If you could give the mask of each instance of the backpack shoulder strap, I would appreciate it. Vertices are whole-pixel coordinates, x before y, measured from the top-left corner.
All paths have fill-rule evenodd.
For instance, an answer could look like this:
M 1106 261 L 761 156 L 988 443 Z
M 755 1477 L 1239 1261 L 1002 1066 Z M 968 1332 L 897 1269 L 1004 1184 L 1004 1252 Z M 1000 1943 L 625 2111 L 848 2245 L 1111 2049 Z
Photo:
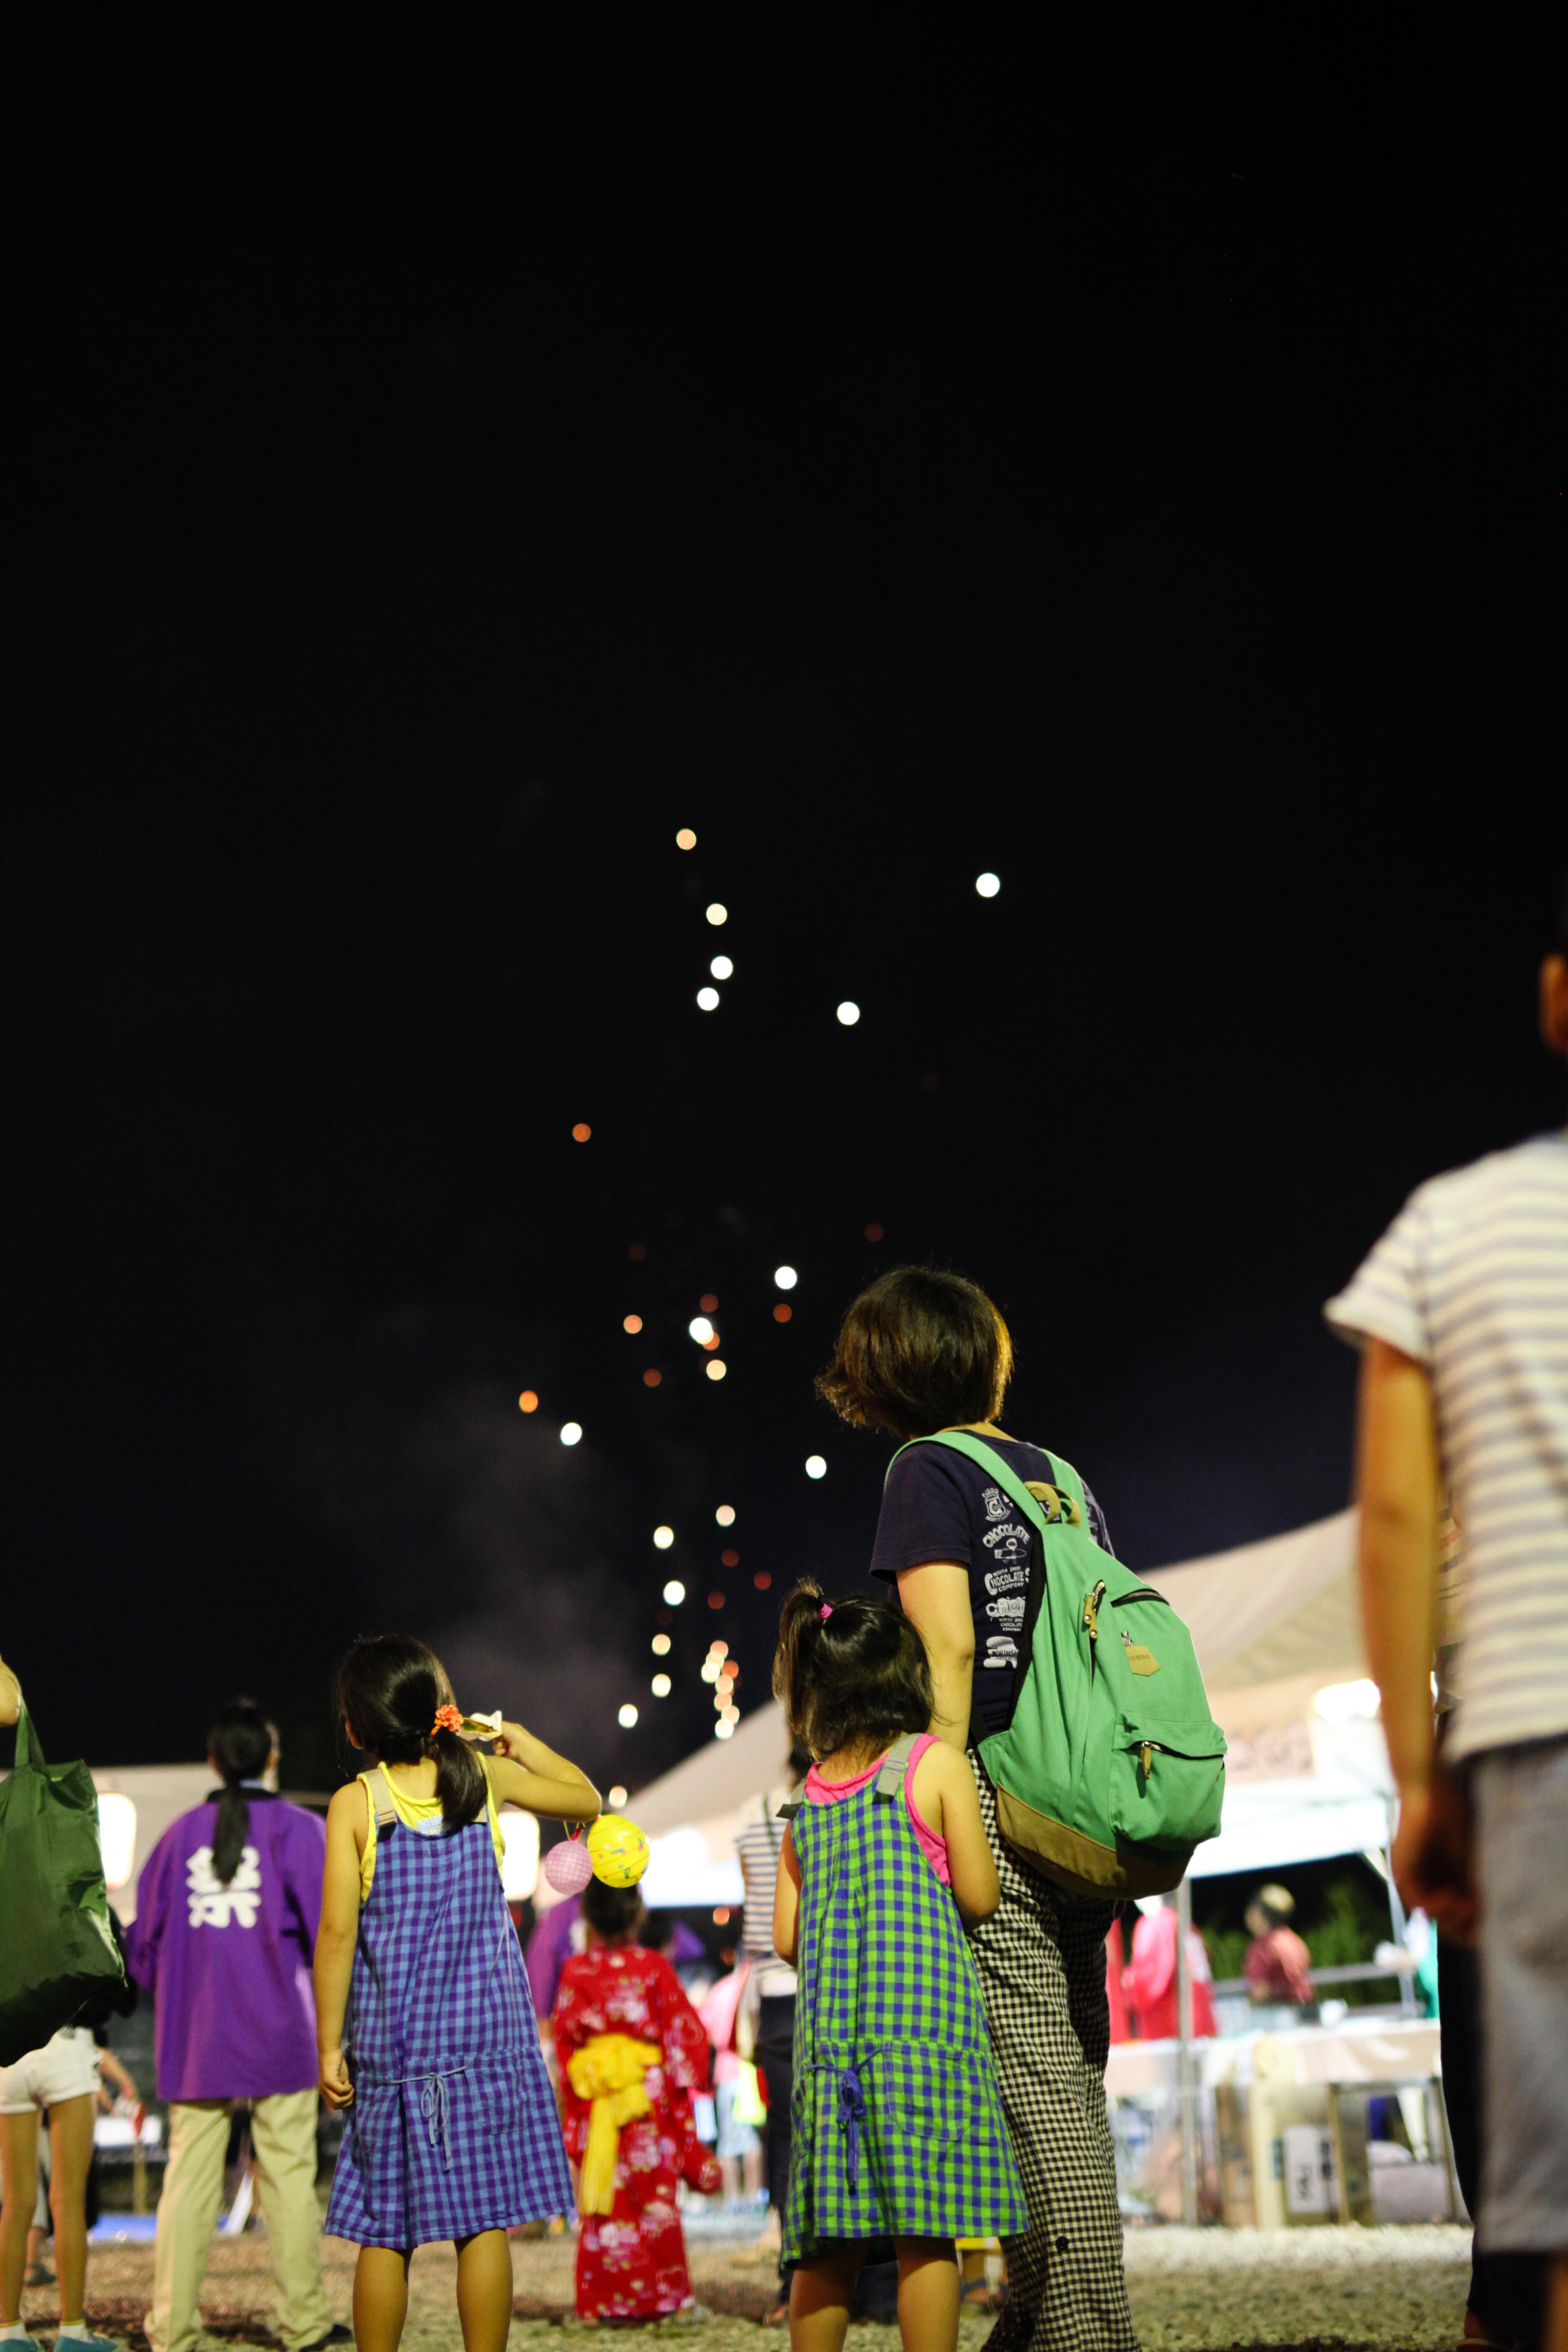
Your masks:
M 901 1792 L 910 1757 L 917 1739 L 921 1735 L 906 1732 L 897 1739 L 884 1759 L 876 1780 L 874 1794 L 878 1800 L 895 1798 Z
M 396 1824 L 398 1817 L 382 1769 L 377 1765 L 363 1775 L 368 1799 L 376 1822 L 378 1832 Z
M 1084 1520 L 1082 1492 L 1075 1473 L 1061 1458 L 1048 1454 L 1047 1457 L 1058 1475 L 1060 1486 L 1024 1481 L 997 1448 L 965 1430 L 941 1432 L 910 1443 L 941 1444 L 966 1455 L 995 1480 L 1036 1528 L 1042 1530 L 1050 1525 L 1082 1525 Z

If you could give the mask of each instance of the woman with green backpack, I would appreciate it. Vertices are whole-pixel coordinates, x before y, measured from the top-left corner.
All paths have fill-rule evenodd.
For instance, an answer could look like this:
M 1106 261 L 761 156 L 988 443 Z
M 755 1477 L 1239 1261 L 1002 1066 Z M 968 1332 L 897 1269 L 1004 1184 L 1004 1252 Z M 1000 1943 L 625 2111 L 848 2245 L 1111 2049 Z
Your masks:
M 997 1910 L 972 1934 L 998 2079 L 1028 2204 L 1027 2231 L 1006 2245 L 1010 2294 L 989 2346 L 1132 2352 L 1114 2160 L 1103 2085 L 1110 2035 L 1104 1944 L 1119 1897 L 1177 1884 L 1191 1841 L 1217 1828 L 1223 1745 L 1208 1718 L 1185 1631 L 1173 1641 L 1173 1612 L 1113 1559 L 1100 1507 L 1068 1464 L 996 1426 L 1012 1366 L 1010 1336 L 995 1307 L 976 1286 L 954 1275 L 903 1267 L 879 1278 L 850 1306 L 819 1391 L 847 1423 L 879 1427 L 901 1441 L 886 1485 L 870 1573 L 894 1586 L 931 1660 L 934 1732 L 970 1759 L 1002 1895 Z M 1200 1715 L 1207 1727 L 1185 1745 L 1213 1751 L 1194 1761 L 1141 1697 L 1161 1669 L 1184 1706 L 1183 1734 Z M 1163 1849 L 1141 1842 L 1145 1817 L 1156 1817 Z

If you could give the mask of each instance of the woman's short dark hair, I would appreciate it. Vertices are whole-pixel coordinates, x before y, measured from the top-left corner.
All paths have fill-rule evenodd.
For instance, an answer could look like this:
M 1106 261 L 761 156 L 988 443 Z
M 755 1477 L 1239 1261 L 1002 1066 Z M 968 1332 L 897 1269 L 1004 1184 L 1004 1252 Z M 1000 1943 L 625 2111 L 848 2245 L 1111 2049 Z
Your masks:
M 231 1701 L 215 1717 L 208 1731 L 208 1753 L 224 1784 L 218 1799 L 212 1853 L 213 1874 L 220 1885 L 228 1885 L 242 1858 L 249 1828 L 249 1805 L 243 1781 L 260 1780 L 279 1742 L 276 1728 L 255 1701 L 242 1697 Z
M 384 1635 L 363 1638 L 349 1650 L 337 1671 L 335 1695 L 340 1719 L 377 1763 L 413 1763 L 430 1757 L 437 1763 L 437 1786 L 446 1828 L 453 1831 L 477 1820 L 486 1806 L 486 1777 L 475 1750 L 454 1730 L 434 1728 L 437 1709 L 454 1703 L 451 1685 L 440 1661 L 426 1644 L 412 1636 Z
M 608 1942 L 616 1942 L 635 1934 L 645 1914 L 642 1900 L 637 1886 L 615 1887 L 595 1877 L 591 1877 L 582 1895 L 582 1914 L 586 1923 Z
M 817 1378 L 817 1391 L 846 1421 L 857 1425 L 877 1424 L 903 1438 L 926 1435 L 938 1429 L 994 1420 L 999 1412 L 1014 1361 L 1010 1337 L 1002 1317 L 984 1290 L 959 1275 L 908 1265 L 881 1276 L 857 1297 L 844 1317 L 832 1363 Z
M 784 1603 L 773 1681 L 773 1692 L 784 1706 L 791 1733 L 817 1760 L 847 1746 L 889 1744 L 904 1732 L 926 1732 L 934 1708 L 929 1660 L 922 1639 L 911 1621 L 887 1603 L 857 1597 L 826 1607 L 821 1589 L 808 1579 L 796 1586 Z

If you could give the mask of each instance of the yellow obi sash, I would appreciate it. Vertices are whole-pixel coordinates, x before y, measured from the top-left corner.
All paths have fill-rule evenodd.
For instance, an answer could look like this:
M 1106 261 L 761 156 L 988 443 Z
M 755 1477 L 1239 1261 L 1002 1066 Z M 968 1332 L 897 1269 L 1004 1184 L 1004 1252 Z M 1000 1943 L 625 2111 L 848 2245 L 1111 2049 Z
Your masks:
M 650 2112 L 652 2103 L 646 2085 L 646 2071 L 663 2057 L 660 2047 L 618 2033 L 595 2036 L 570 2058 L 566 2071 L 574 2094 L 591 2103 L 588 2135 L 581 2174 L 578 2205 L 583 2213 L 607 2215 L 613 2210 L 619 2133 L 625 2125 Z

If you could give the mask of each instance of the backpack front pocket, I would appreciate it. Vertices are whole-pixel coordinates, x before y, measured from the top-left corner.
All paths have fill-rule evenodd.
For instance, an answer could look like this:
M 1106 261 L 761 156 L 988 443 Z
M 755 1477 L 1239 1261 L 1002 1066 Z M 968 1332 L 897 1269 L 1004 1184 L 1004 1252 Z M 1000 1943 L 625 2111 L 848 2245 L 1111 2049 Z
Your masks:
M 1219 1832 L 1224 1791 L 1226 1739 L 1218 1726 L 1205 1718 L 1179 1722 L 1144 1723 L 1123 1715 L 1111 1766 L 1110 1818 L 1119 1838 L 1162 1848 L 1190 1847 Z

